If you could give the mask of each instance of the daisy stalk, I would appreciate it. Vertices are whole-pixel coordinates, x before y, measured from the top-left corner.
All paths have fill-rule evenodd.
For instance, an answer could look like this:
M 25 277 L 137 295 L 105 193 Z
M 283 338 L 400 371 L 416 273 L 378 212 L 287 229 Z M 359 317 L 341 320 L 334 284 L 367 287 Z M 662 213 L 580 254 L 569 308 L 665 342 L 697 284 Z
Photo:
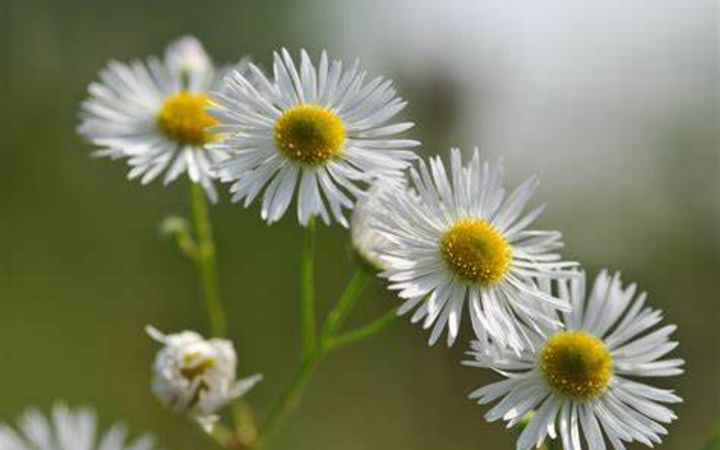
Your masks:
M 322 331 L 323 335 L 323 341 L 326 345 L 331 338 L 343 325 L 361 293 L 372 275 L 365 267 L 360 266 L 352 277 L 336 305 L 329 314 Z
M 217 254 L 207 198 L 201 185 L 190 180 L 188 195 L 192 225 L 185 219 L 178 217 L 170 217 L 165 220 L 161 227 L 164 232 L 173 236 L 180 251 L 195 263 L 198 275 L 199 291 L 208 319 L 212 336 L 219 338 L 226 338 L 228 331 L 228 323 L 226 310 L 220 296 L 217 269 Z M 212 427 L 205 427 L 206 432 L 221 447 L 231 449 L 243 449 L 252 447 L 257 438 L 257 430 L 252 409 L 243 398 L 233 398 L 228 400 L 229 413 L 233 423 L 232 427 L 218 421 L 212 421 Z
M 173 217 L 166 218 L 161 227 L 163 231 L 174 238 L 180 251 L 195 263 L 197 270 L 200 296 L 207 314 L 211 334 L 218 338 L 227 337 L 228 323 L 226 310 L 220 298 L 217 268 L 217 255 L 208 203 L 202 186 L 190 181 L 188 195 L 192 225 L 185 218 Z M 235 398 L 228 404 L 234 426 L 230 427 L 220 422 L 213 422 L 212 430 L 208 435 L 223 448 L 250 448 L 258 437 L 252 408 L 242 398 Z
M 208 317 L 212 334 L 217 337 L 223 337 L 227 336 L 228 324 L 226 311 L 219 294 L 217 268 L 217 254 L 212 229 L 212 224 L 206 197 L 201 186 L 196 183 L 190 182 L 190 204 L 196 236 L 194 258 L 197 268 L 201 294 Z M 257 439 L 258 431 L 255 423 L 254 412 L 250 405 L 242 398 L 235 398 L 230 406 L 230 415 L 233 421 L 234 427 L 230 428 L 221 423 L 215 423 L 210 436 L 221 446 L 225 448 L 252 448 Z M 310 304 L 314 303 L 313 298 L 313 288 L 311 283 L 308 291 L 304 289 L 304 296 L 309 293 Z M 312 278 L 312 255 L 309 270 Z M 314 316 L 314 309 L 310 309 L 310 317 Z
M 316 348 L 316 330 L 314 280 L 316 228 L 314 219 L 311 218 L 306 227 L 303 246 L 303 251 L 301 263 L 301 283 L 300 287 L 301 321 L 303 358 L 307 358 L 315 352 Z
M 327 339 L 325 346 L 325 351 L 333 351 L 350 344 L 363 340 L 376 334 L 382 330 L 397 318 L 397 313 L 396 309 L 392 309 L 368 324 L 355 329 L 338 336 L 334 336 Z
M 347 345 L 369 338 L 380 332 L 397 317 L 395 308 L 365 325 L 344 333 L 340 331 L 364 289 L 375 274 L 369 264 L 360 264 L 335 305 L 328 314 L 321 328 L 318 336 L 316 319 L 314 287 L 315 251 L 316 232 L 315 219 L 311 217 L 306 228 L 301 262 L 300 307 L 302 344 L 302 358 L 291 381 L 272 408 L 265 422 L 261 428 L 256 446 L 262 446 L 298 405 L 307 386 L 318 365 L 329 353 Z
M 205 195 L 200 184 L 190 182 L 190 205 L 196 237 L 196 250 L 194 260 L 197 267 L 203 302 L 209 319 L 211 332 L 214 336 L 223 337 L 227 334 L 227 319 L 225 310 L 219 296 L 216 254 L 216 249 L 213 237 L 211 221 Z

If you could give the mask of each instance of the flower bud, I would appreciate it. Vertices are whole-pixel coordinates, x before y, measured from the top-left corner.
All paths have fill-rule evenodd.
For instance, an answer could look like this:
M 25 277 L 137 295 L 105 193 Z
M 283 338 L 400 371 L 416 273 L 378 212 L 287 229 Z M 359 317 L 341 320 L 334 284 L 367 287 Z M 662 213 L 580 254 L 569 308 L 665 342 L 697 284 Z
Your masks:
M 395 189 L 405 189 L 403 179 L 381 178 L 367 192 L 364 197 L 358 201 L 353 212 L 350 228 L 351 241 L 354 252 L 359 258 L 361 263 L 366 265 L 375 271 L 381 271 L 385 269 L 384 265 L 379 254 L 379 250 L 388 245 L 387 238 L 378 230 L 374 226 L 374 216 L 385 213 L 384 204 Z
M 171 69 L 186 73 L 190 75 L 203 75 L 212 69 L 213 65 L 203 46 L 195 37 L 189 36 L 184 36 L 171 43 L 166 51 L 165 57 L 166 63 Z
M 222 339 L 205 339 L 200 335 L 192 331 L 185 331 L 175 334 L 165 335 L 152 326 L 147 326 L 146 331 L 154 339 L 165 346 L 158 352 L 154 363 L 152 387 L 154 393 L 165 406 L 176 412 L 186 413 L 196 419 L 207 431 L 211 431 L 213 423 L 218 419 L 216 413 L 232 400 L 241 396 L 261 380 L 262 376 L 258 374 L 236 381 L 236 355 L 232 342 Z

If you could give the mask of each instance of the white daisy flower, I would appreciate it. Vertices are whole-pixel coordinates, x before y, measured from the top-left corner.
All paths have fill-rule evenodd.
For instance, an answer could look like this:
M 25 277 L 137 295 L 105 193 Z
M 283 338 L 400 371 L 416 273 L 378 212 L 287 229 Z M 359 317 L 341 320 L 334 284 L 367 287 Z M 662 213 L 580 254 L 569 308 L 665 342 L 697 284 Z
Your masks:
M 523 322 L 531 327 L 559 325 L 551 310 L 569 308 L 568 301 L 550 296 L 538 288 L 533 277 L 552 278 L 573 276 L 575 263 L 562 261 L 556 250 L 562 246 L 560 233 L 555 231 L 536 231 L 527 229 L 543 210 L 544 205 L 523 214 L 526 204 L 538 186 L 537 178 L 530 178 L 507 196 L 502 185 L 503 169 L 501 164 L 481 163 L 477 149 L 469 164 L 463 168 L 460 151 L 453 148 L 449 178 L 440 157 L 431 158 L 429 169 L 422 161 L 418 170 L 412 169 L 411 174 L 414 189 L 393 192 L 385 208 L 387 212 L 376 216 L 373 225 L 389 242 L 381 250 L 381 258 L 387 269 L 382 275 L 391 281 L 390 289 L 397 290 L 404 303 L 399 309 L 399 315 L 416 308 L 411 322 L 424 321 L 424 328 L 433 328 L 428 342 L 433 345 L 447 327 L 447 344 L 452 346 L 457 336 L 465 303 L 468 308 L 473 328 L 481 341 L 491 339 L 500 345 L 520 350 L 530 343 L 521 326 Z
M 252 83 L 238 70 L 227 78 L 226 91 L 213 97 L 215 104 L 209 111 L 223 124 L 217 128 L 230 134 L 226 140 L 211 146 L 217 150 L 235 152 L 230 159 L 218 165 L 224 181 L 232 181 L 233 201 L 243 200 L 246 207 L 264 190 L 261 215 L 269 223 L 279 220 L 285 213 L 297 189 L 297 212 L 300 224 L 305 225 L 311 217 L 318 215 L 328 224 L 332 218 L 343 225 L 348 226 L 342 210 L 353 208 L 354 197 L 362 196 L 361 185 L 382 175 L 397 176 L 415 157 L 415 153 L 408 149 L 419 145 L 418 141 L 392 137 L 414 126 L 408 122 L 390 124 L 386 123 L 406 106 L 406 102 L 397 96 L 390 82 L 378 77 L 366 83 L 366 72 L 360 70 L 358 61 L 346 69 L 340 61 L 329 61 L 324 51 L 316 69 L 303 49 L 299 71 L 287 50 L 283 49 L 282 55 L 274 53 L 274 79 L 270 82 L 258 68 L 251 64 L 249 68 L 257 83 Z
M 389 244 L 386 237 L 375 229 L 372 225 L 375 216 L 387 213 L 385 206 L 388 202 L 389 193 L 396 189 L 405 189 L 404 179 L 387 179 L 383 178 L 372 185 L 365 197 L 358 200 L 353 211 L 350 224 L 350 238 L 353 250 L 361 262 L 374 270 L 381 271 L 386 269 L 380 257 L 380 252 L 382 248 Z
M 464 362 L 468 365 L 493 369 L 505 376 L 505 380 L 491 384 L 475 391 L 470 396 L 482 404 L 501 399 L 485 416 L 489 422 L 502 418 L 509 426 L 516 425 L 527 412 L 536 411 L 516 442 L 518 450 L 540 447 L 548 436 L 555 440 L 558 426 L 564 450 L 581 450 L 581 436 L 591 450 L 606 449 L 605 436 L 615 450 L 624 449 L 624 443 L 637 441 L 649 446 L 661 443 L 661 436 L 667 432 L 663 425 L 675 419 L 675 414 L 661 403 L 676 403 L 682 400 L 670 390 L 661 389 L 639 382 L 642 377 L 666 377 L 683 373 L 681 359 L 660 359 L 676 347 L 678 342 L 668 341 L 676 326 L 669 325 L 650 331 L 662 318 L 661 312 L 645 306 L 645 293 L 636 296 L 636 285 L 623 288 L 618 274 L 611 277 L 603 271 L 597 278 L 586 302 L 585 277 L 558 281 L 558 294 L 572 303 L 573 311 L 561 314 L 565 330 L 543 329 L 541 333 L 527 330 L 535 344 L 518 354 L 505 349 L 490 347 L 475 341 L 471 354 L 476 360 Z
M 116 424 L 102 434 L 98 433 L 96 415 L 92 410 L 85 408 L 78 408 L 73 410 L 64 404 L 58 403 L 53 407 L 51 416 L 48 418 L 38 410 L 32 409 L 25 412 L 19 419 L 17 429 L 5 424 L 0 424 L 0 450 L 150 450 L 155 448 L 154 439 L 147 434 L 136 439 L 132 443 L 128 441 L 128 434 L 124 425 Z
M 189 331 L 169 335 L 165 335 L 153 327 L 149 326 L 145 329 L 151 337 L 164 345 L 156 357 L 153 369 L 153 392 L 165 406 L 176 412 L 187 413 L 194 418 L 207 430 L 211 430 L 218 417 L 216 413 L 229 402 L 245 394 L 261 380 L 262 376 L 258 374 L 236 381 L 236 354 L 231 341 L 216 338 L 207 340 L 197 333 Z
M 219 88 L 227 69 L 216 70 L 200 42 L 193 37 L 186 36 L 173 42 L 166 50 L 164 60 L 152 57 L 144 63 L 136 60 L 126 64 L 112 60 L 100 73 L 100 81 L 92 83 L 88 89 L 90 96 L 82 105 L 79 132 L 90 142 L 100 147 L 93 155 L 114 158 L 126 158 L 132 168 L 128 175 L 131 180 L 140 177 L 143 184 L 149 183 L 164 172 L 164 184 L 169 184 L 186 172 L 191 180 L 202 185 L 207 195 L 213 202 L 217 202 L 217 193 L 213 184 L 210 167 L 227 158 L 227 152 L 221 149 L 212 149 L 207 146 L 221 136 L 208 128 L 218 122 L 205 111 L 209 103 L 208 90 Z M 241 71 L 247 64 L 241 61 L 236 68 Z

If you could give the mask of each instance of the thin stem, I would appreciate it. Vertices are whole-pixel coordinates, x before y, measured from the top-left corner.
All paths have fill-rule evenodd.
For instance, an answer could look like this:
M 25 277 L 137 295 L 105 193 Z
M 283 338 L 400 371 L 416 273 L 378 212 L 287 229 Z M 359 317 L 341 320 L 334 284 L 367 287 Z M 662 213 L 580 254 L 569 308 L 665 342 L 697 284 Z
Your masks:
M 256 445 L 261 446 L 273 433 L 277 428 L 297 406 L 308 383 L 310 378 L 324 354 L 319 351 L 303 359 L 294 376 L 290 384 L 283 393 L 280 398 L 274 405 L 271 410 L 266 421 L 260 429 L 260 437 Z
M 328 351 L 332 350 L 336 350 L 347 345 L 354 343 L 372 336 L 381 331 L 396 319 L 397 313 L 395 309 L 393 309 L 366 325 L 360 327 L 341 335 L 329 339 L 326 343 L 326 348 Z
M 208 205 L 202 186 L 190 181 L 190 205 L 195 234 L 194 241 L 188 230 L 184 231 L 182 226 L 175 226 L 177 232 L 178 245 L 196 262 L 200 283 L 200 291 L 210 323 L 211 334 L 215 337 L 225 337 L 227 333 L 227 316 L 219 295 L 217 268 L 217 257 Z M 220 424 L 216 424 L 213 436 L 220 445 L 228 449 L 243 449 L 250 448 L 256 436 L 255 427 L 251 409 L 246 405 L 242 399 L 237 399 L 231 412 L 234 419 L 236 431 L 230 430 Z
M 316 350 L 316 326 L 315 305 L 314 290 L 315 242 L 316 238 L 315 233 L 315 222 L 312 217 L 306 226 L 301 264 L 300 306 L 301 308 L 301 325 L 303 358 L 308 359 Z
M 364 267 L 359 267 L 354 274 L 336 305 L 328 315 L 323 330 L 322 336 L 324 341 L 328 340 L 338 332 L 341 328 L 367 283 L 370 279 L 372 274 Z
M 316 324 L 314 298 L 314 268 L 315 226 L 312 219 L 306 229 L 301 266 L 301 317 L 303 352 L 303 357 L 289 385 L 272 408 L 260 430 L 259 437 L 255 444 L 255 448 L 262 447 L 277 428 L 298 405 L 310 379 L 318 365 L 327 355 L 329 351 L 373 335 L 389 324 L 395 315 L 394 310 L 362 328 L 336 338 L 336 333 L 342 326 L 372 274 L 367 269 L 361 268 L 352 277 L 334 308 L 329 314 L 323 326 L 321 346 L 317 346 Z
M 201 283 L 201 293 L 210 322 L 212 334 L 217 337 L 225 337 L 227 330 L 227 321 L 225 312 L 219 297 L 216 264 L 216 249 L 213 239 L 211 223 L 206 199 L 201 185 L 191 181 L 190 192 L 191 208 L 197 242 L 197 258 L 195 258 Z
M 267 418 L 260 431 L 260 437 L 255 446 L 262 446 L 264 442 L 297 405 L 308 382 L 318 363 L 323 356 L 322 350 L 317 347 L 317 342 L 314 284 L 315 258 L 315 244 L 316 238 L 315 222 L 312 217 L 306 226 L 303 246 L 300 272 L 300 308 L 302 351 L 302 360 L 290 384 L 273 406 Z

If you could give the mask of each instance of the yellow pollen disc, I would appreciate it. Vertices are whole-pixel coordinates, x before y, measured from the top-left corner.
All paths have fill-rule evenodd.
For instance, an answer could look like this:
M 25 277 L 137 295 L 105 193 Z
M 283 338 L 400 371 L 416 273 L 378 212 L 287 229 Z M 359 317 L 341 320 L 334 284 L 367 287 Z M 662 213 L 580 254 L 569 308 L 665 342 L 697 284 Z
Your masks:
M 274 124 L 273 135 L 280 152 L 289 159 L 298 163 L 315 166 L 324 164 L 340 155 L 346 136 L 345 126 L 339 116 L 327 108 L 312 104 L 302 104 L 284 111 Z
M 200 145 L 213 141 L 216 136 L 212 133 L 207 132 L 207 127 L 217 124 L 217 120 L 206 112 L 206 107 L 210 104 L 207 95 L 182 91 L 167 97 L 157 114 L 157 124 L 160 130 L 170 138 L 184 143 Z
M 512 258 L 512 251 L 510 246 L 502 235 L 485 220 L 464 219 L 456 222 L 442 237 L 440 243 L 442 257 L 447 266 L 455 273 L 464 279 L 473 282 L 484 284 L 489 284 L 499 281 L 509 268 Z
M 612 356 L 601 339 L 582 331 L 558 332 L 548 340 L 542 351 L 540 359 L 540 369 L 545 380 L 550 387 L 560 393 L 576 399 L 590 399 L 596 397 L 605 391 L 613 371 Z

